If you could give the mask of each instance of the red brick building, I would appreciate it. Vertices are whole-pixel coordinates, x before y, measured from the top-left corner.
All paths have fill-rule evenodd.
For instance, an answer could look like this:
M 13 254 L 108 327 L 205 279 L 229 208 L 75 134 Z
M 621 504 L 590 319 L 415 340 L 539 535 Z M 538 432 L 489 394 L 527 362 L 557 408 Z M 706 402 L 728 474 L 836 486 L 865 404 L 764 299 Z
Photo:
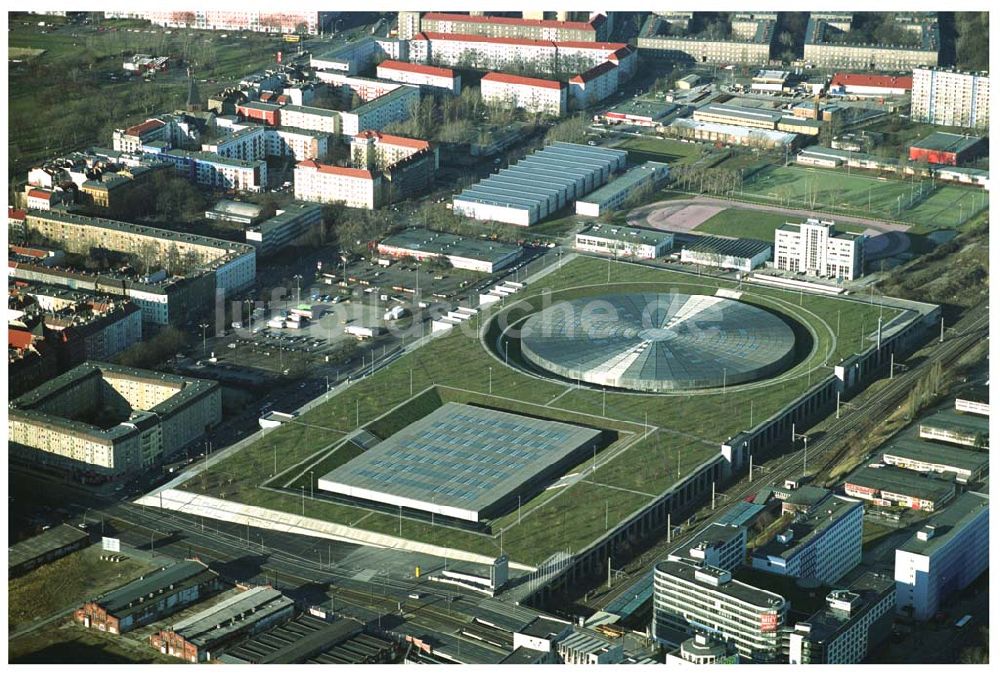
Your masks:
M 280 106 L 271 103 L 251 102 L 246 102 L 236 105 L 236 113 L 239 118 L 244 120 L 248 119 L 262 122 L 267 125 L 272 126 L 280 126 Z

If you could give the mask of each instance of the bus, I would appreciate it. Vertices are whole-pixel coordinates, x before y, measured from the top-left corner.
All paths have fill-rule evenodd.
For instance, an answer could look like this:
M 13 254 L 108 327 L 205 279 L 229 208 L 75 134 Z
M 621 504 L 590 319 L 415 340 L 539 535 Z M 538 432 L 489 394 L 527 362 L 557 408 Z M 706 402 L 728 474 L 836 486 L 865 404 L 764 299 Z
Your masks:
M 283 37 L 284 42 L 293 43 L 299 43 L 302 39 L 301 35 L 295 34 L 284 34 Z
M 958 620 L 955 624 L 955 628 L 962 628 L 973 618 L 972 615 L 967 614 Z

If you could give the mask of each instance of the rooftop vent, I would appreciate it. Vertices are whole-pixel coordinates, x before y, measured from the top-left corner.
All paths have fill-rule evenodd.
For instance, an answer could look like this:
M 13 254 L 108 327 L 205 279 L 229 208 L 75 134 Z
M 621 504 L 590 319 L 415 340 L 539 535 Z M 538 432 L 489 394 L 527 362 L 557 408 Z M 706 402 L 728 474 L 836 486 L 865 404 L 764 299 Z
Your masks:
M 783 544 L 787 544 L 791 542 L 794 537 L 793 530 L 789 529 L 778 535 L 777 535 L 776 539 L 779 543 Z

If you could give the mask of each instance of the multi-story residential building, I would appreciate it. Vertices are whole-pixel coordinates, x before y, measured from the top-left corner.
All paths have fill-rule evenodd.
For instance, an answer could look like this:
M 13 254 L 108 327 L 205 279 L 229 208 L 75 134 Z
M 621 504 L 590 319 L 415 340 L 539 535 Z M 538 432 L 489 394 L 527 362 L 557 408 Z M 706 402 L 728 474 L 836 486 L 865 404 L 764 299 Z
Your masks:
M 309 106 L 286 105 L 281 108 L 281 121 L 283 126 L 294 128 L 332 134 L 340 134 L 340 113 L 333 110 Z
M 410 43 L 405 39 L 395 39 L 366 36 L 359 40 L 342 45 L 326 53 L 311 56 L 310 66 L 318 71 L 335 72 L 339 71 L 348 75 L 353 75 L 370 67 L 379 59 L 408 60 Z
M 368 102 L 383 96 L 402 86 L 396 82 L 335 72 L 317 71 L 317 78 L 328 85 L 335 92 L 338 88 L 340 94 L 347 97 L 357 95 L 361 102 Z
M 26 231 L 29 237 L 39 237 L 58 242 L 68 252 L 89 254 L 92 247 L 99 246 L 106 249 L 141 256 L 150 266 L 156 263 L 165 264 L 174 258 L 191 268 L 208 269 L 213 270 L 217 289 L 225 296 L 253 285 L 256 276 L 255 251 L 251 245 L 124 222 L 53 211 L 46 212 L 28 211 L 26 218 Z
M 432 151 L 432 147 L 427 141 L 386 134 L 373 130 L 366 130 L 353 137 L 351 145 L 351 161 L 353 165 L 363 168 L 383 170 L 407 158 L 420 153 Z
M 932 68 L 914 68 L 911 101 L 911 118 L 916 122 L 981 129 L 989 129 L 990 90 L 988 73 L 978 73 Z
M 201 151 L 209 153 L 214 153 L 220 157 L 253 162 L 266 157 L 268 127 L 255 125 L 241 125 L 230 134 L 222 137 L 210 144 L 202 144 Z
M 953 499 L 956 493 L 955 483 L 938 478 L 925 478 L 913 472 L 893 467 L 876 468 L 863 466 L 846 478 L 843 486 L 845 494 L 869 501 L 880 506 L 900 506 L 928 512 L 940 510 L 945 504 Z
M 887 638 L 891 630 L 896 598 L 895 583 L 891 577 L 867 570 L 849 584 L 831 591 L 826 597 L 826 607 L 794 625 L 784 636 L 788 641 L 788 664 L 846 664 L 861 663 L 874 647 Z
M 259 102 L 261 101 L 247 101 L 236 106 L 236 114 L 239 119 L 244 120 L 258 121 L 269 126 L 278 126 L 281 122 L 281 117 L 282 107 L 278 104 Z
M 157 119 L 149 119 L 141 123 L 124 129 L 116 129 L 113 133 L 113 149 L 118 152 L 129 153 L 137 153 L 142 151 L 142 146 L 150 142 L 168 140 L 169 131 L 168 126 L 164 121 Z
M 397 35 L 400 40 L 411 40 L 421 31 L 420 27 L 421 17 L 419 11 L 399 11 L 397 19 Z
M 833 277 L 848 280 L 856 279 L 863 274 L 864 250 L 864 235 L 837 232 L 834 222 L 808 218 L 805 223 L 799 224 L 788 223 L 775 230 L 774 260 L 776 269 L 826 277 Z
M 562 116 L 567 111 L 567 86 L 564 82 L 534 78 L 495 72 L 487 73 L 481 80 L 480 87 L 482 100 L 488 104 L 496 104 L 512 108 L 519 108 L 531 113 L 540 113 L 558 117 Z
M 602 101 L 616 92 L 619 85 L 619 68 L 615 63 L 608 61 L 570 78 L 568 82 L 570 99 L 576 109 L 581 110 Z
M 267 164 L 263 159 L 247 161 L 222 157 L 214 153 L 173 149 L 156 156 L 175 165 L 177 173 L 198 184 L 226 190 L 253 192 L 261 192 L 267 188 Z
M 295 199 L 323 203 L 339 202 L 354 208 L 375 209 L 382 205 L 382 176 L 365 169 L 342 167 L 320 164 L 309 159 L 296 165 L 294 176 Z
M 376 72 L 378 78 L 391 81 L 420 87 L 422 92 L 431 93 L 447 92 L 458 96 L 461 92 L 461 76 L 451 69 L 392 60 L 386 60 L 378 64 Z
M 123 11 L 104 11 L 105 18 L 121 18 L 147 20 L 154 24 L 174 28 L 188 28 L 224 31 L 248 31 L 274 33 L 298 33 L 316 35 L 326 28 L 339 12 L 306 11 L 290 12 L 231 11 L 207 9 L 184 11 L 155 11 L 145 12 Z
M 414 86 L 406 85 L 398 85 L 395 89 L 379 97 L 365 103 L 351 111 L 340 113 L 341 128 L 340 132 L 343 138 L 348 141 L 362 131 L 367 130 L 380 131 L 390 124 L 408 119 L 415 106 L 419 104 L 420 96 L 420 89 Z
M 268 131 L 265 137 L 266 143 L 266 155 L 270 157 L 291 157 L 298 161 L 310 159 L 325 159 L 329 153 L 332 138 L 330 134 L 286 126 L 282 126 Z
M 734 579 L 730 571 L 681 560 L 668 560 L 657 563 L 654 568 L 653 613 L 652 637 L 662 644 L 673 647 L 696 634 L 705 634 L 736 647 L 741 661 L 772 663 L 779 661 L 781 642 L 778 629 L 786 622 L 788 603 L 778 594 L 753 587 Z
M 155 467 L 201 437 L 221 421 L 221 390 L 216 382 L 88 361 L 14 400 L 10 405 L 8 428 L 12 456 L 22 461 L 53 466 L 80 476 L 86 475 L 113 478 L 129 475 Z
M 950 596 L 966 587 L 987 569 L 989 556 L 989 495 L 973 492 L 967 492 L 958 497 L 949 508 L 934 516 L 910 539 L 897 550 L 895 560 L 896 606 L 898 612 L 919 620 L 928 620 Z
M 861 562 L 861 550 L 864 508 L 860 501 L 830 494 L 806 512 L 798 513 L 788 528 L 771 541 L 755 550 L 752 560 L 752 567 L 776 574 L 802 579 L 815 580 L 825 584 L 832 584 Z
M 773 13 L 746 15 L 731 22 L 732 31 L 728 39 L 696 35 L 672 36 L 665 34 L 673 22 L 661 16 L 654 14 L 649 17 L 641 29 L 637 41 L 637 48 L 650 57 L 701 63 L 716 63 L 761 65 L 769 62 L 771 46 L 775 37 L 775 18 L 770 18 Z
M 450 13 L 428 12 L 419 17 L 419 31 L 452 34 L 480 35 L 490 37 L 558 41 L 601 41 L 607 39 L 606 16 L 598 14 L 588 21 L 576 21 L 554 20 L 491 16 L 477 16 Z
M 822 14 L 812 13 L 806 28 L 804 51 L 804 60 L 820 68 L 838 68 L 864 70 L 898 71 L 937 65 L 940 42 L 939 28 L 935 17 L 922 17 L 911 20 L 904 16 L 897 17 L 900 27 L 916 35 L 913 45 L 866 44 L 849 42 L 832 42 L 829 38 L 832 33 L 846 33 L 850 31 L 850 16 L 845 17 L 827 18 Z

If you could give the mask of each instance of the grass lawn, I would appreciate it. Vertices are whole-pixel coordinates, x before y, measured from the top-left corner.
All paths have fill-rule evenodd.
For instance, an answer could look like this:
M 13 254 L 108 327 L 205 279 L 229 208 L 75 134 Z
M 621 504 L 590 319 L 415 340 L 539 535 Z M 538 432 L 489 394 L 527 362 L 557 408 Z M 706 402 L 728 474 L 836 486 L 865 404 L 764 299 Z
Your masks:
M 8 613 L 10 629 L 15 630 L 20 626 L 48 616 L 73 604 L 81 604 L 88 599 L 126 583 L 155 567 L 147 562 L 131 559 L 116 563 L 100 561 L 101 547 L 95 544 L 31 571 L 24 575 L 10 581 L 8 593 Z
M 63 622 L 9 641 L 9 659 L 11 663 L 58 664 L 133 664 L 142 663 L 165 664 L 178 664 L 178 660 L 150 647 L 148 643 L 142 643 L 132 637 L 111 635 L 95 630 L 86 629 L 72 620 Z
M 700 234 L 712 234 L 725 236 L 751 238 L 770 242 L 774 242 L 774 230 L 787 222 L 794 219 L 781 214 L 755 211 L 737 208 L 730 208 L 716 214 L 697 227 L 694 231 Z M 838 224 L 838 228 L 850 232 L 862 232 L 864 227 L 848 224 Z
M 581 481 L 561 490 L 551 490 L 522 505 L 521 524 L 513 513 L 495 520 L 494 531 L 504 528 L 504 548 L 516 561 L 536 565 L 557 550 L 579 550 L 604 533 L 605 517 L 612 526 L 718 453 L 721 441 L 773 414 L 831 371 L 823 362 L 833 364 L 858 350 L 877 324 L 878 306 L 837 298 L 806 296 L 776 289 L 744 291 L 744 300 L 784 312 L 813 327 L 816 336 L 813 354 L 774 380 L 727 389 L 664 395 L 641 395 L 601 391 L 530 377 L 486 352 L 474 331 L 453 330 L 362 381 L 286 425 L 185 484 L 182 488 L 300 514 L 301 510 L 300 482 L 308 495 L 308 465 L 327 460 L 321 452 L 357 424 L 366 425 L 409 398 L 411 370 L 414 394 L 434 385 L 443 399 L 491 404 L 514 411 L 629 431 L 631 444 L 616 443 L 598 454 L 596 476 L 589 475 L 590 461 L 572 470 L 586 472 Z M 510 304 L 487 313 L 490 317 L 502 312 L 512 321 L 540 305 L 543 288 L 552 289 L 557 300 L 610 291 L 658 290 L 713 294 L 722 282 L 687 274 L 622 263 L 612 264 L 611 286 L 606 288 L 608 262 L 581 256 L 524 293 L 527 310 Z M 498 536 L 465 531 L 406 517 L 404 512 L 401 536 L 490 555 L 499 553 Z M 366 530 L 399 535 L 399 515 L 306 498 L 306 514 L 346 524 L 359 523 Z M 257 487 L 269 479 L 276 457 L 279 472 L 301 463 L 285 479 L 304 471 L 306 476 L 285 492 Z M 379 430 L 390 433 L 409 418 L 380 422 Z M 641 439 L 644 421 L 658 430 Z M 839 322 L 841 339 L 835 342 L 832 336 Z M 492 397 L 486 392 L 492 376 Z M 516 343 L 510 357 L 517 360 Z M 884 310 L 886 321 L 895 313 Z M 605 459 L 622 450 L 611 462 Z
M 768 204 L 784 204 L 792 207 L 843 212 L 847 214 L 907 222 L 918 226 L 918 230 L 929 231 L 935 229 L 958 227 L 989 206 L 987 196 L 981 188 L 936 184 L 929 180 L 913 181 L 889 179 L 883 180 L 871 175 L 834 170 L 789 166 L 764 169 L 755 174 L 744 183 L 741 196 Z
M 710 149 L 709 147 L 696 143 L 685 143 L 671 139 L 661 139 L 649 137 L 642 138 L 632 138 L 615 147 L 629 152 L 629 160 L 634 163 L 650 161 L 665 162 L 673 164 L 683 164 L 690 163 L 698 159 L 703 153 L 703 149 Z

